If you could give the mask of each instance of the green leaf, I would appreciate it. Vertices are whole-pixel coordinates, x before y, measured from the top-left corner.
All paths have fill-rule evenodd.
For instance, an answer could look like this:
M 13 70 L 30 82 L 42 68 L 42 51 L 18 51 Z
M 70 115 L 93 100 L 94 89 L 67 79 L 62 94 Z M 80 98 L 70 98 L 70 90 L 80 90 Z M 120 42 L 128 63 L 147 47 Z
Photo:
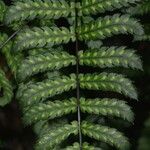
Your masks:
M 103 142 L 104 142 L 113 146 L 114 146 L 120 150 L 127 150 L 129 146 L 129 144 L 127 138 L 122 135 L 123 134 L 119 132 L 115 129 L 106 127 L 107 126 L 96 125 L 85 121 L 83 122 L 82 123 L 82 132 L 83 134 L 100 141 Z
M 6 9 L 6 7 L 5 3 L 1 0 L 0 3 L 0 22 L 4 21 L 3 20 Z
M 134 40 L 137 41 L 150 41 L 150 34 L 145 34 L 141 36 L 136 36 Z
M 34 128 L 33 129 L 35 134 L 39 137 L 44 133 L 47 132 L 48 128 L 49 130 L 49 124 L 47 120 L 43 120 L 45 121 L 40 121 L 34 124 Z
M 61 17 L 66 17 L 74 11 L 74 6 L 72 2 L 71 1 L 70 5 L 64 0 L 56 0 L 58 1 L 50 0 L 26 0 L 28 1 L 16 2 L 15 1 L 14 5 L 11 5 L 8 10 L 6 14 L 5 21 L 8 25 L 9 24 L 16 21 L 32 20 L 36 18 L 41 19 L 57 19 Z
M 71 74 L 68 78 L 68 76 L 57 77 L 53 79 L 48 79 L 42 82 L 32 83 L 32 82 L 26 85 L 23 85 L 23 88 L 19 88 L 18 91 L 17 97 L 21 104 L 22 105 L 25 107 L 26 106 L 31 106 L 31 105 L 39 102 L 42 101 L 46 100 L 46 99 L 62 93 L 71 89 L 75 89 L 76 87 L 76 78 L 75 74 Z
M 54 71 L 52 72 L 47 72 L 47 74 L 46 75 L 48 79 L 54 79 L 58 77 L 62 77 L 60 76 L 63 74 L 58 71 Z
M 25 78 L 38 73 L 50 70 L 58 70 L 64 67 L 71 65 L 69 64 L 74 65 L 76 64 L 76 60 L 75 56 L 68 54 L 70 53 L 64 52 L 59 52 L 55 51 L 57 52 L 46 52 L 42 54 L 38 54 L 31 56 L 30 55 L 27 59 L 23 60 L 19 68 L 18 75 L 19 79 L 25 79 Z
M 8 65 L 14 75 L 16 75 L 17 70 L 20 63 L 22 59 L 22 57 L 23 57 L 21 53 L 17 53 L 15 56 L 13 53 L 11 53 L 13 43 L 14 42 L 10 41 L 9 42 L 5 44 L 5 45 L 1 50 L 1 51 L 5 57 Z M 3 44 L 8 38 L 9 37 L 5 34 L 0 34 L 0 45 L 4 45 Z
M 14 49 L 16 51 L 20 51 L 33 48 L 51 47 L 54 45 L 63 43 L 67 43 L 72 39 L 73 42 L 75 39 L 75 35 L 74 30 L 72 27 L 69 31 L 67 28 L 63 27 L 60 28 L 56 27 L 50 27 L 52 28 L 47 27 L 37 28 L 39 27 L 35 27 L 31 29 L 29 29 L 27 28 L 22 30 L 18 35 L 15 42 Z
M 82 0 L 81 7 L 79 13 L 80 14 L 88 15 L 92 14 L 103 13 L 106 11 L 112 11 L 116 9 L 121 9 L 119 8 L 130 6 L 130 5 L 135 3 L 141 0 Z
M 101 150 L 103 149 L 99 148 L 92 146 L 87 143 L 83 143 L 82 148 L 82 150 Z M 73 146 L 69 146 L 66 148 L 61 150 L 79 150 L 80 146 L 79 143 L 74 143 Z
M 57 120 L 53 120 L 47 121 L 48 120 L 42 121 L 40 121 L 34 124 L 34 131 L 38 137 L 40 137 L 47 133 L 48 132 L 50 132 L 50 130 L 53 131 L 56 129 L 61 127 L 68 123 L 67 119 L 63 119 L 59 120 L 61 119 L 55 119 Z
M 8 26 L 5 30 L 10 34 L 16 29 L 19 31 L 14 39 L 14 34 L 9 37 L 0 37 L 1 45 L 7 41 L 9 41 L 1 51 L 5 56 L 9 66 L 17 75 L 17 79 L 21 79 L 22 83 L 18 86 L 18 90 L 16 96 L 23 111 L 23 120 L 26 125 L 34 124 L 34 130 L 37 135 L 38 139 L 35 149 L 40 150 L 91 150 L 102 150 L 96 146 L 104 143 L 114 147 L 119 150 L 126 150 L 130 147 L 127 138 L 121 133 L 115 129 L 105 126 L 97 125 L 87 122 L 95 122 L 104 123 L 107 117 L 114 118 L 118 117 L 127 121 L 132 122 L 134 117 L 133 112 L 126 102 L 120 100 L 108 98 L 98 98 L 92 99 L 79 97 L 69 98 L 77 94 L 82 95 L 82 90 L 100 92 L 100 90 L 122 94 L 133 99 L 137 99 L 137 92 L 131 81 L 122 75 L 111 73 L 98 73 L 84 74 L 79 72 L 86 72 L 87 68 L 78 71 L 78 66 L 72 66 L 77 64 L 82 66 L 89 66 L 103 68 L 122 67 L 142 70 L 142 66 L 141 59 L 130 49 L 123 47 L 102 47 L 103 40 L 109 37 L 120 34 L 131 34 L 135 38 L 144 36 L 143 26 L 140 23 L 129 15 L 124 15 L 116 14 L 112 16 L 105 16 L 105 12 L 129 7 L 131 5 L 133 6 L 141 0 L 84 0 L 80 1 L 68 0 L 13 0 L 12 4 L 7 8 L 6 13 L 0 12 L 0 22 L 4 17 L 4 21 Z M 79 108 L 83 114 L 81 118 L 81 125 L 79 121 L 74 121 L 70 124 L 67 123 L 76 116 L 72 115 L 64 121 L 63 116 L 68 115 L 72 113 L 76 113 Z M 93 146 L 87 143 L 74 143 L 72 146 L 73 140 L 79 141 L 80 128 L 83 136 L 83 142 L 87 139 L 94 138 Z M 12 93 L 7 91 L 5 88 L 10 86 L 4 84 L 0 84 L 0 88 L 3 93 L 3 98 L 9 100 Z M 79 49 L 79 53 L 72 51 L 63 51 L 69 46 L 75 46 L 75 50 Z M 2 79 L 0 74 L 0 83 L 7 82 L 9 83 L 3 73 Z M 104 17 L 96 19 L 98 13 L 102 13 Z M 80 49 L 80 42 L 83 47 L 88 49 L 85 51 Z M 69 65 L 74 67 L 70 70 L 66 69 Z M 23 61 L 20 53 L 26 57 Z M 87 118 L 86 115 L 91 115 L 92 117 Z M 76 74 L 70 74 L 76 70 Z M 11 51 L 19 52 L 13 54 Z M 71 146 L 67 147 L 68 142 Z M 0 11 L 1 9 L 1 0 L 0 2 Z M 82 122 L 82 119 L 87 120 Z M 106 42 L 107 46 L 110 44 Z M 69 72 L 69 76 L 66 76 Z
M 65 49 L 64 51 L 63 46 L 57 46 L 53 47 L 47 47 L 49 48 L 42 47 L 44 48 L 39 48 L 29 49 L 29 51 L 27 52 L 29 56 L 35 56 L 33 55 L 43 54 L 49 52 L 49 53 L 52 52 L 50 53 L 55 52 L 65 52 Z
M 122 75 L 111 73 L 103 73 L 99 74 L 80 74 L 79 76 L 80 82 L 80 86 L 82 89 L 95 90 L 111 91 L 126 95 L 127 96 L 134 99 L 137 99 L 137 93 L 135 89 L 130 80 L 126 78 Z
M 77 105 L 76 101 L 77 102 L 75 98 L 71 98 L 70 100 L 57 101 L 53 102 L 41 103 L 38 104 L 33 106 L 26 110 L 25 109 L 23 119 L 26 125 L 31 124 L 42 120 L 53 119 L 57 117 L 64 116 L 62 115 L 68 114 L 72 112 L 73 113 L 77 111 Z
M 78 27 L 77 32 L 78 30 L 78 35 L 80 40 L 94 40 L 99 39 L 101 40 L 110 37 L 114 35 L 123 34 L 127 34 L 129 33 L 135 35 L 141 35 L 144 33 L 143 30 L 142 26 L 140 25 L 138 21 L 134 19 L 129 17 L 129 15 L 124 15 L 120 16 L 119 14 L 116 14 L 112 16 L 107 16 L 103 18 L 100 18 L 95 21 L 93 21 L 80 27 Z
M 0 106 L 4 106 L 9 103 L 12 99 L 13 95 L 13 90 L 12 86 L 10 82 L 6 77 L 5 72 L 4 74 L 3 70 L 0 69 L 0 90 L 2 90 L 1 93 L 2 91 L 3 95 L 4 96 L 0 97 Z
M 60 127 L 52 131 L 53 130 L 51 130 L 43 135 L 38 141 L 35 148 L 37 150 L 46 149 L 50 149 L 54 147 L 55 145 L 59 144 L 67 138 L 72 134 L 77 135 L 78 133 L 78 122 L 75 121 L 70 124 L 67 124 L 62 127 Z
M 130 108 L 126 103 L 126 102 L 119 100 L 106 98 L 102 99 L 97 98 L 95 99 L 88 99 L 86 100 L 83 98 L 80 99 L 80 104 L 81 110 L 82 112 L 86 112 L 91 114 L 102 115 L 107 117 L 108 116 L 114 116 L 122 118 L 129 121 L 130 122 L 132 122 L 134 117 L 134 115 Z
M 88 51 L 84 51 L 86 52 L 80 51 L 79 55 L 80 61 L 80 65 L 86 65 L 94 67 L 92 66 L 94 66 L 102 68 L 109 67 L 122 67 L 129 68 L 129 67 L 134 69 L 138 69 L 142 70 L 142 63 L 140 59 L 135 53 L 135 51 L 127 49 L 124 47 L 102 47 L 98 49 L 86 50 Z
M 103 44 L 103 42 L 99 40 L 95 41 L 90 41 L 87 43 L 88 47 L 88 48 L 93 49 L 99 49 Z
M 134 7 L 130 7 L 129 10 L 128 8 L 126 12 L 132 15 L 142 15 L 149 14 L 150 12 L 150 1 L 148 0 L 144 0 L 143 2 Z
M 80 147 L 79 143 L 74 143 L 73 146 L 69 146 L 61 150 L 79 150 L 80 148 Z

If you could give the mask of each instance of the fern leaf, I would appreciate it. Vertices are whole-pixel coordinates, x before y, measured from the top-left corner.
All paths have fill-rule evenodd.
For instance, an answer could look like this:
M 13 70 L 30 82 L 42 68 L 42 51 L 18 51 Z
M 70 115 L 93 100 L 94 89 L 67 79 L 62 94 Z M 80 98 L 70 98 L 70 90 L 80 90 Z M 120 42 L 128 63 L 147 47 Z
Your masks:
M 38 55 L 39 54 L 43 54 L 47 52 L 51 52 L 55 50 L 55 49 L 51 47 L 52 48 L 37 48 L 31 49 L 28 51 L 28 55 L 31 56 Z
M 33 129 L 35 134 L 38 135 L 39 138 L 43 133 L 47 132 L 47 130 L 49 127 L 49 122 L 48 124 L 47 120 L 43 120 L 45 121 L 40 121 L 34 124 L 34 129 Z
M 135 35 L 141 35 L 144 33 L 143 30 L 142 26 L 134 19 L 129 17 L 128 15 L 123 15 L 121 16 L 117 14 L 116 14 L 112 16 L 107 16 L 104 18 L 100 18 L 95 21 L 90 22 L 92 23 L 86 24 L 78 28 L 78 32 L 80 40 L 92 40 L 101 39 L 101 40 L 114 35 L 121 34 L 127 34 L 129 33 Z
M 74 9 L 73 4 L 74 3 L 71 3 L 71 7 L 65 0 L 56 0 L 58 1 L 50 0 L 27 0 L 29 1 L 16 2 L 10 7 L 9 8 L 6 14 L 5 21 L 8 25 L 9 24 L 16 21 L 32 20 L 36 18 L 41 19 L 57 19 L 61 17 L 66 17 L 70 14 L 71 14 Z
M 42 103 L 35 105 L 32 107 L 26 110 L 25 110 L 23 119 L 26 125 L 31 124 L 41 120 L 53 119 L 57 117 L 64 116 L 62 115 L 68 114 L 72 112 L 76 112 L 77 108 L 77 105 L 76 100 L 77 99 L 73 98 L 69 100 L 57 101 L 53 102 L 49 102 L 45 104 Z
M 91 123 L 89 123 L 85 121 L 83 122 L 82 123 L 82 132 L 84 135 L 88 135 L 88 136 L 97 140 L 99 140 L 103 142 L 107 143 L 113 146 L 114 146 L 120 150 L 124 150 L 128 149 L 129 145 L 128 140 L 122 135 L 123 134 L 119 132 L 115 129 L 106 127 L 107 126 L 95 125 Z
M 87 143 L 83 143 L 83 150 L 103 150 L 100 148 L 92 146 Z
M 62 74 L 58 71 L 55 71 L 51 72 L 47 72 L 47 74 L 46 74 L 48 79 L 54 79 L 58 77 L 61 77 Z
M 82 148 L 82 150 L 101 150 L 103 149 L 99 148 L 92 146 L 87 143 L 83 143 Z M 62 150 L 79 150 L 80 146 L 79 143 L 74 143 L 73 146 L 69 146 L 66 148 Z
M 4 106 L 10 102 L 13 96 L 13 89 L 11 84 L 7 78 L 6 77 L 4 72 L 0 69 L 0 89 L 3 89 L 3 95 L 4 96 L 0 97 L 0 106 Z
M 76 87 L 76 76 L 73 74 L 72 73 L 69 77 L 67 76 L 63 76 L 59 78 L 53 79 L 48 79 L 42 82 L 35 83 L 31 83 L 23 88 L 24 89 L 20 88 L 18 91 L 18 98 L 23 106 L 27 106 L 30 105 L 30 106 L 35 103 L 37 103 L 41 101 L 43 101 L 48 98 L 62 93 L 71 89 L 75 89 Z
M 3 20 L 6 9 L 6 7 L 3 1 L 1 0 L 0 3 L 0 22 L 4 21 Z
M 86 139 L 92 138 L 97 141 L 103 142 L 112 146 L 120 150 L 127 150 L 129 147 L 128 139 L 121 133 L 115 129 L 100 125 L 93 124 L 88 122 L 103 122 L 96 116 L 111 117 L 118 117 L 130 122 L 134 120 L 134 115 L 131 109 L 126 102 L 120 100 L 107 98 L 86 99 L 81 97 L 79 93 L 83 90 L 108 91 L 122 94 L 133 99 L 137 99 L 137 92 L 131 81 L 122 75 L 114 73 L 92 73 L 86 74 L 80 73 L 78 66 L 75 68 L 77 72 L 68 76 L 62 75 L 62 72 L 69 73 L 75 70 L 66 70 L 69 65 L 85 65 L 99 68 L 122 67 L 142 70 L 142 66 L 141 59 L 134 52 L 124 47 L 102 47 L 103 39 L 120 34 L 132 34 L 135 39 L 144 35 L 143 27 L 137 20 L 128 15 L 117 14 L 100 18 L 95 20 L 96 16 L 89 16 L 126 7 L 134 5 L 141 0 L 82 0 L 81 2 L 72 0 L 13 0 L 13 4 L 7 8 L 1 7 L 4 4 L 0 2 L 0 20 L 9 25 L 7 30 L 9 34 L 9 29 L 16 30 L 23 24 L 22 28 L 17 34 L 14 40 L 10 40 L 2 50 L 2 52 L 6 57 L 8 64 L 21 80 L 25 82 L 20 84 L 17 93 L 17 97 L 23 109 L 23 120 L 26 125 L 35 124 L 35 131 L 38 137 L 37 143 L 35 147 L 36 150 L 80 150 L 100 150 L 102 149 L 94 146 L 99 144 L 94 143 L 93 146 L 87 143 L 75 143 L 71 146 L 64 148 L 68 142 L 72 143 L 72 136 L 71 141 L 66 139 L 73 135 L 80 141 L 78 137 L 81 131 L 81 136 Z M 4 73 L 0 71 L 0 88 L 4 91 L 0 103 L 1 107 L 12 99 L 12 88 Z M 88 113 L 95 116 L 92 121 L 90 117 L 84 119 L 87 120 L 80 123 L 78 116 L 78 121 L 74 121 L 68 125 L 68 119 L 70 120 L 71 116 L 66 120 L 61 120 L 58 124 L 57 118 L 68 114 L 77 112 L 78 108 L 84 113 Z M 77 50 L 80 43 L 86 44 L 89 50 L 85 51 L 81 51 L 67 52 L 63 51 L 63 47 L 70 46 L 65 44 L 71 44 L 70 41 L 74 43 Z M 77 88 L 77 90 L 67 96 L 68 97 L 76 93 L 78 98 L 65 98 L 61 102 L 61 98 L 65 96 L 65 92 L 69 92 Z M 67 27 L 60 27 L 62 22 L 60 18 L 65 18 L 62 23 Z M 2 42 L 6 40 L 0 34 L 0 39 Z M 39 77 L 32 77 L 39 73 L 43 74 Z M 18 52 L 12 55 L 11 50 Z M 26 57 L 23 61 L 22 59 L 23 53 Z M 25 24 L 30 27 L 24 27 Z M 81 115 L 79 111 L 77 116 Z M 31 80 L 28 82 L 30 76 Z M 61 44 L 63 46 L 57 46 Z
M 47 27 L 39 28 L 35 27 L 31 29 L 25 29 L 21 32 L 18 35 L 16 39 L 15 45 L 14 46 L 14 50 L 19 51 L 21 51 L 25 49 L 38 48 L 46 47 L 50 47 L 54 45 L 55 44 L 67 43 L 68 42 L 72 39 L 73 42 L 75 39 L 75 34 L 73 29 L 71 28 L 69 31 L 67 28 L 63 27 L 59 28 L 55 27 L 50 27 L 52 28 Z
M 81 111 L 86 112 L 93 114 L 99 115 L 110 116 L 114 116 L 122 118 L 129 121 L 130 122 L 132 122 L 134 117 L 134 115 L 129 106 L 123 101 L 119 101 L 115 99 L 107 99 L 109 98 L 101 99 L 88 99 L 86 100 L 83 98 L 82 97 L 80 101 Z
M 148 0 L 145 1 L 145 0 L 143 2 L 134 7 L 129 7 L 131 8 L 127 9 L 127 13 L 131 14 L 132 15 L 140 15 L 149 14 L 150 12 L 150 1 Z
M 38 48 L 30 49 L 28 52 L 29 56 L 30 56 L 33 55 L 31 56 L 39 54 L 43 54 L 47 52 L 60 51 L 62 51 L 62 48 L 55 48 L 52 47 L 48 48 Z
M 18 67 L 21 61 L 23 56 L 21 56 L 23 55 L 19 53 L 15 55 L 14 56 L 11 52 L 12 46 L 13 43 L 11 41 L 9 42 L 3 47 L 1 51 L 4 55 L 6 59 L 8 65 L 12 72 L 16 77 L 16 73 L 18 69 Z M 5 34 L 0 34 L 0 45 L 2 45 L 8 38 L 9 37 Z
M 62 120 L 58 120 L 52 121 L 54 120 L 47 122 L 49 121 L 43 121 L 37 122 L 34 126 L 34 130 L 38 137 L 39 138 L 43 137 L 43 135 L 48 134 L 46 133 L 52 131 L 52 132 L 65 125 L 68 123 L 67 120 L 61 119 Z M 55 150 L 59 150 L 61 149 L 59 143 L 57 146 L 57 144 L 51 149 Z
M 99 40 L 94 41 L 92 40 L 87 43 L 88 48 L 93 49 L 99 49 L 103 44 L 103 42 Z
M 46 52 L 42 54 L 32 55 L 34 56 L 29 56 L 27 59 L 23 60 L 20 66 L 20 68 L 18 72 L 18 77 L 21 79 L 25 79 L 25 78 L 38 73 L 41 72 L 43 72 L 47 70 L 58 70 L 64 67 L 66 67 L 70 65 L 70 64 L 74 65 L 76 64 L 76 60 L 75 56 L 71 55 L 66 52 Z
M 49 120 L 49 123 L 47 120 L 43 121 L 38 121 L 40 122 L 35 123 L 34 127 L 34 131 L 37 135 L 39 137 L 43 136 L 41 135 L 48 133 L 46 132 L 51 130 L 52 131 L 63 126 L 68 123 L 68 121 L 64 119 L 58 119 L 56 120 Z
M 130 6 L 130 5 L 135 3 L 141 0 L 82 0 L 81 8 L 80 9 L 79 14 L 89 15 L 91 14 L 104 13 L 106 11 L 112 11 L 116 9 L 119 9 L 125 6 L 125 7 Z
M 124 48 L 126 47 L 101 47 L 100 49 L 96 49 L 88 50 L 84 52 L 82 51 L 80 51 L 79 55 L 80 61 L 80 65 L 85 65 L 83 64 L 90 66 L 94 66 L 103 68 L 108 67 L 119 67 L 121 66 L 126 68 L 130 67 L 131 68 L 141 69 L 142 71 L 142 64 L 140 58 L 136 55 L 134 51 L 128 50 Z
M 99 74 L 80 74 L 79 79 L 80 77 L 80 87 L 83 89 L 96 90 L 111 91 L 121 93 L 125 95 L 131 97 L 129 98 L 137 99 L 137 93 L 135 89 L 130 80 L 121 75 L 110 73 L 103 73 Z
M 79 150 L 80 148 L 80 147 L 79 143 L 74 143 L 73 146 L 69 146 L 63 149 L 64 150 Z M 84 150 L 84 149 L 83 148 L 83 150 Z
M 36 150 L 45 149 L 50 149 L 54 146 L 61 143 L 63 141 L 67 138 L 72 134 L 77 135 L 78 133 L 78 122 L 75 121 L 70 124 L 67 124 L 62 127 L 60 127 L 52 131 L 53 130 L 51 130 L 45 134 L 41 137 L 40 138 L 37 143 L 36 146 L 35 150 L 36 148 Z
M 134 40 L 137 41 L 150 41 L 150 35 L 148 34 L 147 34 L 140 36 L 136 36 Z

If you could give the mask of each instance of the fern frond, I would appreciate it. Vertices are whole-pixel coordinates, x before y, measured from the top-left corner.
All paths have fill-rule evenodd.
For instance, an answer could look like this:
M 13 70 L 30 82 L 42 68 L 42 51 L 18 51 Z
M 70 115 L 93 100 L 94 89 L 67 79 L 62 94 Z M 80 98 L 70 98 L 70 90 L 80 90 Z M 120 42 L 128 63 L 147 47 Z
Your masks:
M 73 29 L 74 28 L 70 28 L 70 30 L 64 27 L 59 28 L 55 27 L 50 27 L 52 28 L 47 27 L 39 28 L 35 27 L 31 29 L 25 29 L 21 32 L 18 35 L 16 39 L 15 45 L 14 46 L 14 50 L 19 51 L 21 51 L 25 49 L 39 48 L 46 47 L 51 47 L 55 44 L 67 43 L 68 42 L 72 39 L 73 42 L 75 39 L 75 33 Z
M 92 70 L 87 73 L 89 67 L 85 67 L 84 70 L 80 70 L 80 66 L 87 66 L 103 68 L 122 67 L 142 70 L 142 66 L 141 59 L 132 50 L 125 47 L 103 47 L 103 40 L 109 37 L 120 34 L 129 34 L 133 35 L 135 39 L 144 35 L 143 27 L 136 19 L 131 18 L 131 14 L 124 15 L 118 14 L 102 17 L 97 19 L 97 16 L 90 16 L 99 14 L 107 11 L 111 11 L 122 8 L 128 9 L 130 5 L 133 6 L 141 0 L 84 0 L 80 1 L 70 0 L 13 0 L 13 4 L 10 5 L 3 14 L 1 19 L 1 12 L 0 13 L 0 21 L 3 20 L 6 24 L 5 28 L 8 33 L 19 28 L 15 38 L 10 40 L 2 50 L 2 52 L 6 57 L 8 64 L 17 75 L 16 81 L 21 82 L 17 91 L 16 96 L 23 110 L 23 120 L 26 125 L 35 124 L 34 129 L 38 139 L 34 149 L 39 150 L 103 150 L 95 146 L 99 145 L 101 148 L 101 143 L 97 144 L 99 141 L 107 145 L 113 146 L 119 150 L 127 150 L 129 147 L 128 139 L 120 132 L 113 128 L 91 123 L 96 121 L 105 125 L 105 118 L 120 118 L 130 122 L 134 120 L 134 115 L 130 107 L 124 101 L 111 98 L 86 98 L 80 96 L 85 92 L 91 90 L 95 92 L 104 91 L 121 94 L 133 99 L 137 99 L 137 92 L 131 81 L 123 75 L 115 73 L 93 73 L 96 69 Z M 9 84 L 5 76 L 0 72 L 0 88 L 4 94 L 2 98 L 6 98 L 8 102 L 12 96 L 12 88 Z M 64 49 L 70 46 L 75 47 L 74 51 L 65 51 Z M 92 143 L 89 139 L 93 138 L 93 145 L 84 143 L 86 139 Z M 0 35 L 0 39 L 3 45 L 8 38 L 4 41 L 4 37 Z M 75 113 L 77 113 L 78 117 L 74 122 Z M 66 115 L 66 120 L 60 120 Z M 74 144 L 68 147 L 69 142 Z M 106 46 L 111 44 L 106 41 Z M 71 140 L 77 140 L 76 144 Z M 80 47 L 87 48 L 86 51 Z M 11 53 L 11 51 L 17 52 L 19 53 Z M 21 56 L 25 56 L 24 61 Z M 0 1 L 0 10 L 1 10 L 1 0 Z M 73 67 L 70 71 L 69 66 Z M 91 117 L 87 118 L 88 113 Z M 84 115 L 81 117 L 81 112 Z M 72 115 L 68 117 L 69 113 Z M 73 122 L 69 123 L 71 119 Z M 71 72 L 76 72 L 75 74 Z M 101 120 L 98 116 L 102 118 Z
M 83 143 L 82 148 L 82 150 L 101 150 L 103 149 L 99 148 L 92 146 L 87 143 Z M 80 147 L 79 143 L 74 143 L 73 146 L 69 146 L 66 148 L 62 150 L 79 150 L 80 148 Z
M 51 47 L 52 48 L 35 48 L 28 51 L 28 55 L 31 56 L 33 56 L 39 54 L 43 54 L 47 52 L 57 51 L 55 49 Z
M 45 47 L 41 48 L 39 48 L 29 49 L 28 54 L 30 56 L 41 54 L 43 54 L 47 52 L 61 52 L 62 51 L 63 52 L 64 51 L 63 47 L 59 46 L 61 47 L 58 46 L 56 47 L 43 48 Z
M 141 35 L 144 33 L 143 30 L 142 26 L 138 23 L 138 21 L 134 19 L 129 17 L 129 15 L 124 15 L 120 16 L 119 14 L 116 14 L 112 16 L 107 16 L 103 18 L 100 18 L 95 21 L 92 21 L 91 23 L 83 25 L 84 26 L 78 27 L 78 32 L 80 40 L 92 40 L 101 39 L 101 40 L 114 35 L 121 34 L 127 34 L 129 33 L 135 35 Z
M 3 1 L 1 0 L 0 3 L 0 22 L 2 22 L 4 17 L 4 14 L 6 10 L 6 7 Z
M 127 9 L 127 13 L 128 13 L 132 15 L 140 15 L 149 14 L 150 12 L 150 1 L 148 0 L 144 0 L 143 2 L 134 7 L 129 7 L 131 8 Z
M 47 120 L 41 121 L 38 122 L 34 124 L 34 131 L 38 137 L 40 137 L 44 134 L 48 132 L 47 131 L 53 130 L 52 131 L 56 129 L 57 128 L 59 128 L 63 126 L 69 122 L 65 119 L 60 119 L 62 120 L 58 119 L 56 120 L 52 121 L 54 120 L 52 120 L 48 122 Z
M 72 2 L 70 5 L 64 0 L 56 0 L 58 1 L 50 0 L 27 0 L 29 1 L 15 2 L 13 6 L 12 4 L 9 8 L 6 14 L 5 21 L 8 25 L 9 24 L 16 21 L 32 20 L 36 18 L 41 19 L 57 19 L 61 17 L 66 17 L 73 12 L 74 12 L 74 6 Z
M 56 128 L 55 130 L 51 130 L 43 135 L 38 141 L 35 148 L 37 150 L 45 149 L 49 149 L 58 144 L 59 144 L 72 134 L 77 135 L 78 133 L 78 122 L 75 121 L 70 124 L 67 124 L 62 127 Z
M 88 48 L 93 49 L 99 49 L 103 44 L 103 42 L 99 40 L 94 41 L 92 40 L 87 43 Z
M 54 79 L 58 77 L 61 77 L 62 74 L 58 71 L 55 71 L 51 72 L 47 72 L 47 74 L 46 74 L 48 79 Z
M 81 111 L 86 112 L 92 114 L 108 116 L 114 116 L 122 118 L 129 121 L 130 122 L 132 122 L 134 117 L 134 115 L 131 109 L 126 103 L 126 102 L 114 99 L 105 98 L 103 99 L 89 99 L 85 100 L 84 98 L 81 98 L 80 103 Z
M 131 5 L 132 4 L 136 3 L 137 2 L 141 0 L 82 0 L 81 7 L 79 13 L 79 14 L 88 15 L 100 13 L 104 13 L 106 11 L 112 11 L 116 9 L 119 9 L 123 7 L 127 7 Z
M 92 146 L 87 143 L 83 143 L 83 150 L 103 150 L 100 148 Z
M 34 131 L 38 137 L 39 138 L 43 137 L 43 135 L 48 134 L 46 133 L 52 131 L 52 132 L 56 130 L 54 129 L 57 129 L 65 125 L 66 124 L 68 124 L 67 120 L 62 119 L 60 120 L 50 121 L 48 122 L 47 120 L 43 121 L 40 121 L 34 124 Z M 52 149 L 54 150 L 58 150 L 61 149 L 59 145 L 55 145 Z
M 6 77 L 5 73 L 0 69 L 0 89 L 3 89 L 3 95 L 4 96 L 0 97 L 0 106 L 4 106 L 10 102 L 13 96 L 13 89 L 11 84 L 7 78 Z
M 16 75 L 16 73 L 18 69 L 18 67 L 21 61 L 23 56 L 21 56 L 23 55 L 19 53 L 15 55 L 12 54 L 14 53 L 11 53 L 13 43 L 11 41 L 9 42 L 3 47 L 1 51 L 4 55 L 6 59 L 8 65 L 14 75 Z M 0 34 L 0 45 L 2 45 L 8 38 L 9 37 L 5 34 Z
M 79 76 L 80 82 L 80 86 L 82 89 L 95 90 L 111 91 L 121 93 L 131 98 L 136 99 L 137 99 L 137 93 L 135 89 L 130 80 L 126 78 L 122 75 L 117 74 L 113 73 L 102 73 L 100 74 L 80 74 Z
M 133 51 L 129 50 L 124 47 L 102 47 L 98 49 L 86 50 L 88 51 L 84 51 L 86 52 L 80 51 L 79 55 L 80 61 L 80 65 L 84 65 L 100 67 L 102 68 L 109 67 L 118 67 L 123 66 L 121 67 L 130 68 L 136 69 L 134 68 L 142 70 L 142 64 L 140 59 L 135 53 L 135 51 Z
M 120 150 L 127 150 L 129 146 L 128 140 L 122 135 L 123 134 L 119 132 L 115 129 L 106 127 L 107 126 L 95 125 L 91 123 L 87 123 L 89 122 L 83 121 L 81 127 L 82 125 L 82 132 L 83 134 L 95 139 L 109 144 L 113 146 L 114 146 Z
M 43 133 L 45 133 L 49 127 L 49 122 L 48 124 L 47 120 L 43 120 L 45 121 L 40 121 L 34 124 L 34 128 L 33 129 L 35 134 L 38 135 L 39 138 Z
M 48 79 L 42 82 L 35 83 L 31 83 L 23 88 L 24 89 L 20 88 L 18 91 L 18 98 L 23 106 L 27 106 L 30 105 L 30 106 L 35 103 L 37 103 L 41 101 L 43 101 L 47 98 L 52 97 L 52 96 L 60 94 L 71 89 L 77 88 L 76 87 L 76 78 L 75 74 L 71 74 L 68 78 L 68 76 L 57 77 L 59 78 L 53 79 Z
M 26 125 L 31 124 L 36 122 L 42 120 L 52 119 L 58 117 L 63 116 L 63 115 L 71 113 L 76 112 L 77 108 L 77 105 L 76 100 L 77 99 L 73 98 L 69 100 L 58 101 L 52 102 L 45 103 L 47 104 L 40 103 L 26 110 L 25 110 L 24 114 L 23 119 Z
M 150 34 L 146 34 L 141 36 L 136 36 L 134 40 L 135 41 L 150 41 Z
M 63 149 L 64 150 L 79 150 L 80 148 L 80 147 L 79 143 L 74 143 L 73 146 L 69 146 Z M 83 150 L 84 150 L 84 149 L 83 148 Z
M 38 73 L 41 72 L 43 72 L 47 70 L 58 70 L 64 67 L 66 67 L 70 65 L 70 64 L 74 65 L 76 64 L 76 60 L 75 56 L 71 55 L 68 53 L 64 51 L 65 52 L 59 52 L 55 51 L 57 52 L 46 52 L 42 54 L 32 55 L 34 56 L 29 56 L 27 59 L 23 60 L 19 68 L 18 73 L 18 77 L 21 79 L 25 79 L 25 78 Z

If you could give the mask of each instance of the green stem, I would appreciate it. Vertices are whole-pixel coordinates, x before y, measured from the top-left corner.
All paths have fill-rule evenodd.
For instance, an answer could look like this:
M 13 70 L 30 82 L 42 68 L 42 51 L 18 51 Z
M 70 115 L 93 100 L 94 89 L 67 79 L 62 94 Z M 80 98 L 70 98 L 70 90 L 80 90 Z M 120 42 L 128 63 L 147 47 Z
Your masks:
M 80 73 L 79 68 L 79 57 L 78 55 L 79 49 L 78 36 L 77 31 L 76 33 L 76 63 L 77 61 L 76 66 L 76 74 L 77 88 L 77 96 L 76 94 L 77 98 L 77 105 L 78 109 L 77 107 L 78 113 L 78 126 L 79 136 L 79 140 L 80 150 L 82 150 L 82 139 L 81 124 L 81 115 L 80 100 L 80 88 L 79 75 L 79 71 Z M 75 32 L 76 30 L 76 29 L 78 26 L 78 11 L 76 7 L 75 10 Z M 77 1 L 79 0 L 75 0 L 75 3 L 79 2 Z
M 10 36 L 0 47 L 1 50 L 14 36 L 16 36 L 16 34 L 23 28 L 21 28 L 19 29 Z

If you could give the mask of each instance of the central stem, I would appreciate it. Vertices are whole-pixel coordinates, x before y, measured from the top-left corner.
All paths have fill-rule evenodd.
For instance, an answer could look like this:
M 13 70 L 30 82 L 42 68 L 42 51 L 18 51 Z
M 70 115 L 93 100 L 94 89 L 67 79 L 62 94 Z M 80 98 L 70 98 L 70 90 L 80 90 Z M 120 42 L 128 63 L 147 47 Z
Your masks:
M 79 58 L 78 54 L 79 50 L 78 33 L 77 34 L 76 30 L 78 26 L 78 11 L 76 7 L 75 9 L 75 25 L 76 39 L 76 63 L 77 61 L 76 66 L 76 75 L 77 89 L 76 94 L 77 92 L 77 103 L 78 117 L 78 126 L 79 136 L 79 140 L 80 150 L 82 150 L 82 139 L 81 124 L 81 116 L 80 101 L 80 88 L 79 73 Z M 79 0 L 75 0 L 76 4 L 78 1 Z

